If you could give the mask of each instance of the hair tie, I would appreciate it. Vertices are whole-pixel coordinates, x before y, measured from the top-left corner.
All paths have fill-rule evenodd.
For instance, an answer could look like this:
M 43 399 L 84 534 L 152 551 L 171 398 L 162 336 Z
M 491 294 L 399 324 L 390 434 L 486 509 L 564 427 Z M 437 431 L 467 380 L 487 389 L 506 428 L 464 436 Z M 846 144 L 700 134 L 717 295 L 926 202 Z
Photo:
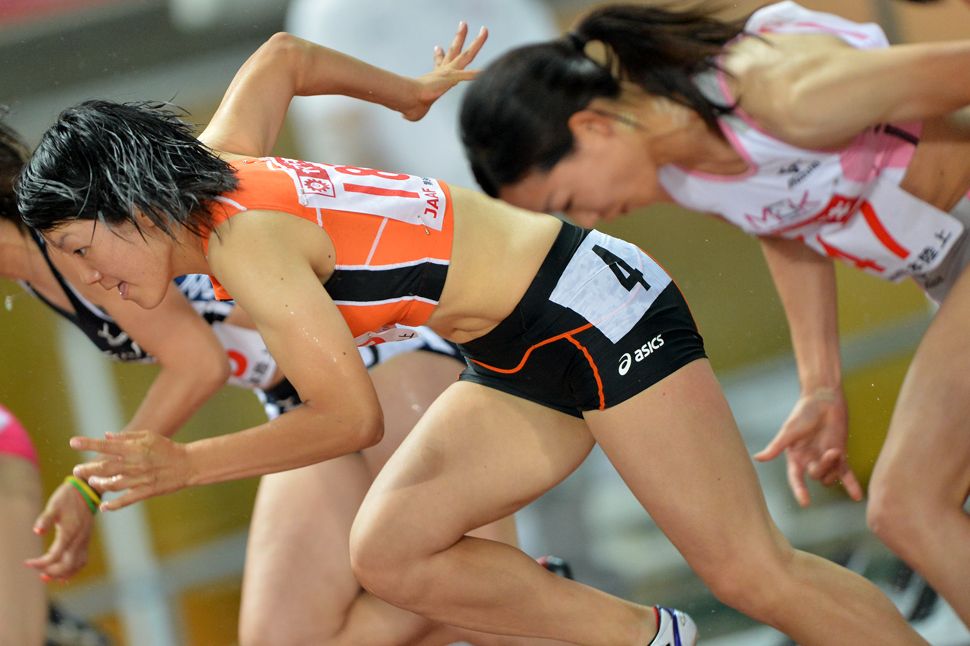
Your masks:
M 588 38 L 574 31 L 570 31 L 565 35 L 568 41 L 578 53 L 585 55 L 585 48 L 589 41 Z

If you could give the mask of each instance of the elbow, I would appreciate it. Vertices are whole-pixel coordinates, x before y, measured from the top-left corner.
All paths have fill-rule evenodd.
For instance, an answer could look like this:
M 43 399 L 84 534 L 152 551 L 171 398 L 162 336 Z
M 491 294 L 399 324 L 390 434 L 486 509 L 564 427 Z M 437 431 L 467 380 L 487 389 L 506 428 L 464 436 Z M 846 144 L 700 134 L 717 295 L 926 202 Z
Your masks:
M 354 435 L 353 439 L 356 446 L 355 450 L 359 451 L 373 446 L 377 444 L 382 440 L 384 432 L 384 424 L 382 412 L 378 406 L 375 410 L 369 411 L 359 416 L 354 425 Z
M 258 49 L 259 58 L 263 60 L 275 70 L 288 70 L 295 80 L 294 85 L 299 86 L 302 75 L 304 53 L 306 49 L 306 41 L 292 34 L 285 32 L 276 32 Z
M 197 376 L 200 386 L 209 392 L 214 392 L 226 384 L 232 373 L 232 367 L 224 351 L 220 347 L 218 356 L 213 356 L 211 360 L 199 362 L 199 365 L 193 366 L 193 371 Z
M 300 38 L 287 32 L 277 32 L 268 38 L 261 48 L 267 54 L 289 56 L 302 49 L 301 43 L 304 42 Z
M 760 67 L 749 74 L 745 84 L 758 89 L 750 107 L 742 105 L 749 113 L 751 117 L 771 135 L 791 145 L 804 148 L 814 148 L 831 135 L 833 117 L 830 93 L 825 91 L 825 74 L 814 71 L 817 61 L 813 58 L 771 67 Z
M 213 393 L 226 384 L 232 373 L 233 369 L 230 358 L 221 344 L 214 343 L 206 346 L 205 350 L 192 355 L 192 362 L 184 367 L 185 373 L 192 376 L 198 392 Z
M 779 88 L 772 92 L 773 98 L 770 114 L 758 119 L 768 132 L 775 137 L 791 145 L 804 148 L 813 148 L 818 141 L 824 137 L 830 126 L 825 120 L 825 110 L 820 110 L 810 97 L 806 97 L 796 83 L 786 83 L 785 87 Z

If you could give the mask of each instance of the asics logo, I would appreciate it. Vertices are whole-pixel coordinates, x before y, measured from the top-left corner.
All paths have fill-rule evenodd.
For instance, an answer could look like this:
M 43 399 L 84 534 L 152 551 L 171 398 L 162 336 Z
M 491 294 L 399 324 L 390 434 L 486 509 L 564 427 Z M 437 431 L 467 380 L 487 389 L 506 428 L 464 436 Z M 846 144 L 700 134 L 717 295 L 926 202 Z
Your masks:
M 618 374 L 622 376 L 627 374 L 633 363 L 640 363 L 664 345 L 664 341 L 659 333 L 658 335 L 642 345 L 641 347 L 636 349 L 633 353 L 624 353 L 620 360 L 618 368 Z

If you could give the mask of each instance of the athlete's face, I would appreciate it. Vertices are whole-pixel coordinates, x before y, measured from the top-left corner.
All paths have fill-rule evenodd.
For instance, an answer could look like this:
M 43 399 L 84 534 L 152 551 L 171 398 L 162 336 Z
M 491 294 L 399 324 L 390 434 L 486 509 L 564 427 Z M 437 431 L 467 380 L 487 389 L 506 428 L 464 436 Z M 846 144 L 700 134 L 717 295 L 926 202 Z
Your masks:
M 70 258 L 80 280 L 87 284 L 96 284 L 107 290 L 116 290 L 123 299 L 131 301 L 146 309 L 151 309 L 160 303 L 172 278 L 170 258 L 173 241 L 152 226 L 143 226 L 140 233 L 132 223 L 111 226 L 91 220 L 76 220 L 64 224 L 48 232 L 46 237 L 50 244 Z
M 517 182 L 500 188 L 499 196 L 509 203 L 535 211 L 551 213 L 563 213 L 580 226 L 591 227 L 601 221 L 608 221 L 639 207 L 658 201 L 663 194 L 658 184 L 656 167 L 637 133 L 607 117 L 600 115 L 573 127 L 574 149 L 548 171 L 534 170 Z

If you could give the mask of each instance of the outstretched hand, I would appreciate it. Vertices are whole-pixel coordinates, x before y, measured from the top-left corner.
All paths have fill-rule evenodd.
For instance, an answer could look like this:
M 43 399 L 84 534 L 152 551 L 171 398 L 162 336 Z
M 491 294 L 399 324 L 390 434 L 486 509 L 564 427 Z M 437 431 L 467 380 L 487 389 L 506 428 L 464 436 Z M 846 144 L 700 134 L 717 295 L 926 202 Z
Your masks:
M 794 496 L 801 506 L 810 505 L 810 497 L 805 480 L 805 474 L 827 486 L 840 482 L 852 499 L 857 501 L 863 498 L 862 488 L 846 460 L 847 408 L 841 388 L 835 389 L 824 388 L 801 396 L 788 418 L 772 441 L 761 451 L 753 456 L 758 461 L 770 461 L 785 451 L 787 462 L 787 477 Z
M 125 492 L 120 496 L 101 503 L 101 511 L 116 510 L 147 498 L 176 491 L 187 486 L 190 480 L 191 471 L 185 446 L 151 431 L 127 431 L 120 433 L 106 433 L 105 438 L 73 437 L 70 441 L 71 447 L 77 450 L 93 451 L 101 454 L 91 461 L 77 466 L 72 470 L 76 477 L 84 479 L 102 492 Z
M 488 32 L 484 25 L 468 47 L 464 49 L 465 41 L 468 34 L 468 25 L 462 21 L 447 51 L 438 46 L 434 47 L 434 70 L 417 78 L 419 87 L 416 106 L 401 112 L 406 119 L 416 121 L 424 117 L 433 103 L 450 89 L 462 81 L 473 79 L 478 71 L 465 69 L 475 58 L 486 41 Z
M 54 579 L 65 580 L 79 571 L 87 562 L 88 546 L 93 528 L 94 516 L 79 493 L 69 483 L 62 483 L 50 497 L 43 511 L 34 522 L 33 529 L 34 533 L 40 536 L 46 535 L 52 528 L 56 529 L 54 539 L 48 549 L 42 556 L 24 561 L 25 565 L 38 571 L 45 582 Z

